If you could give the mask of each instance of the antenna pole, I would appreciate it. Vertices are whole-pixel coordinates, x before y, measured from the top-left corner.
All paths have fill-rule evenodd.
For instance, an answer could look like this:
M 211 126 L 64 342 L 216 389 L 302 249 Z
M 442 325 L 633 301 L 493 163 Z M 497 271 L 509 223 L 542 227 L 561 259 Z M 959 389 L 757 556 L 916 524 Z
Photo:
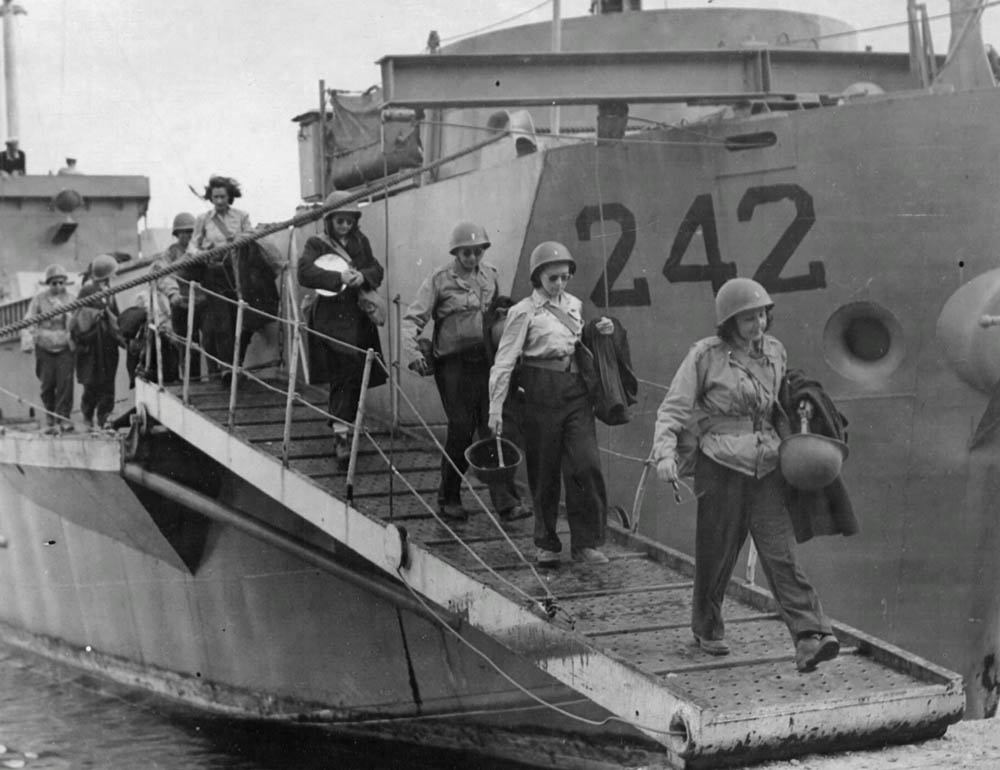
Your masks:
M 4 72 L 6 105 L 7 137 L 16 137 L 19 133 L 19 120 L 15 41 L 14 15 L 27 13 L 22 6 L 16 4 L 11 0 L 4 0 L 0 13 L 3 17 Z
M 551 49 L 553 53 L 561 53 L 562 47 L 561 0 L 553 0 L 552 4 L 553 12 L 553 16 L 551 34 Z M 560 110 L 558 106 L 552 106 L 550 109 L 550 134 L 556 137 L 560 132 L 561 128 L 560 123 Z

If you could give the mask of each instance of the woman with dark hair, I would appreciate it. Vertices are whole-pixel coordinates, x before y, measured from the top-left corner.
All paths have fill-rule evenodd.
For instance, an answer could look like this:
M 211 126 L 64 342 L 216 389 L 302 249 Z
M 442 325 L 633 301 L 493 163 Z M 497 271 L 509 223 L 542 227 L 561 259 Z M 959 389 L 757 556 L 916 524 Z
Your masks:
M 385 272 L 374 256 L 369 241 L 359 228 L 361 210 L 352 203 L 337 204 L 349 196 L 345 192 L 333 192 L 325 202 L 335 207 L 323 218 L 324 234 L 310 237 L 304 245 L 297 271 L 299 286 L 317 291 L 305 302 L 304 313 L 308 326 L 325 336 L 309 335 L 310 380 L 314 383 L 329 382 L 329 412 L 333 415 L 334 449 L 338 465 L 343 471 L 348 467 L 350 448 L 350 425 L 354 423 L 361 394 L 365 355 L 362 351 L 370 348 L 381 356 L 381 346 L 377 327 L 359 303 L 359 291 L 375 291 L 381 284 Z M 369 388 L 387 382 L 387 374 L 379 362 L 371 366 Z M 319 260 L 329 255 L 338 256 L 340 260 L 332 270 Z
M 599 549 L 603 545 L 607 506 L 606 489 L 599 462 L 593 407 L 575 359 L 583 328 L 582 302 L 564 290 L 577 265 L 565 245 L 550 240 L 532 250 L 529 265 L 533 293 L 510 308 L 489 379 L 489 428 L 499 436 L 504 428 L 503 408 L 511 385 L 511 374 L 519 362 L 518 377 L 523 396 L 521 422 L 527 474 L 534 502 L 536 561 L 541 566 L 558 566 L 562 546 L 557 530 L 560 493 L 564 481 L 572 558 L 585 564 L 603 564 L 609 560 Z M 613 321 L 604 317 L 597 322 L 598 332 L 608 335 L 614 331 Z
M 228 364 L 232 360 L 235 341 L 236 307 L 234 300 L 241 297 L 248 300 L 247 293 L 251 287 L 241 284 L 255 258 L 251 253 L 256 245 L 245 245 L 239 249 L 216 255 L 208 261 L 196 263 L 178 271 L 177 278 L 184 281 L 194 281 L 213 293 L 204 295 L 203 303 L 196 306 L 196 329 L 205 351 L 209 356 L 208 369 L 214 376 L 221 367 L 213 358 Z M 242 195 L 238 182 L 232 178 L 216 175 L 211 177 L 205 189 L 205 199 L 213 203 L 213 209 L 196 217 L 191 243 L 196 251 L 204 251 L 232 242 L 238 235 L 252 231 L 249 215 L 231 205 L 235 199 Z M 241 341 L 240 360 L 250 339 L 245 328 Z M 228 370 L 221 377 L 222 386 L 227 386 L 232 378 Z M 263 280 L 273 282 L 273 274 Z M 229 301 L 219 298 L 215 294 L 227 297 Z
M 839 644 L 822 609 L 817 594 L 795 561 L 793 527 L 785 506 L 785 482 L 777 470 L 780 439 L 772 422 L 778 390 L 786 369 L 786 352 L 781 342 L 766 333 L 771 324 L 773 301 L 758 282 L 743 277 L 727 280 L 715 298 L 717 334 L 695 343 L 681 364 L 658 411 L 652 452 L 660 479 L 676 484 L 679 475 L 677 449 L 679 436 L 687 430 L 698 434 L 694 473 L 697 510 L 694 590 L 691 625 L 696 644 L 709 655 L 729 654 L 721 609 L 727 586 L 740 551 L 749 533 L 753 537 L 765 575 L 796 646 L 796 667 L 804 673 L 839 654 Z
M 205 188 L 204 199 L 212 203 L 213 208 L 197 217 L 191 241 L 195 250 L 202 251 L 231 242 L 242 233 L 248 233 L 252 231 L 250 219 L 247 213 L 232 206 L 236 198 L 242 197 L 242 193 L 238 181 L 229 177 L 213 175 Z

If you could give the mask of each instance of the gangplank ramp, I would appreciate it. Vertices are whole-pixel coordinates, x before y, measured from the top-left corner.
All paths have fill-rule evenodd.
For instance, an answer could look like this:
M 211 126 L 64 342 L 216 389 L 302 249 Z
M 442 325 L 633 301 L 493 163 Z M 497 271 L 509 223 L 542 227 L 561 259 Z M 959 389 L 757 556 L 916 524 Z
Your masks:
M 692 564 L 688 557 L 614 525 L 608 526 L 607 565 L 589 566 L 566 562 L 558 569 L 536 570 L 512 548 L 508 538 L 527 559 L 533 553 L 530 519 L 504 525 L 505 536 L 484 512 L 461 525 L 442 526 L 423 503 L 434 506 L 440 461 L 431 443 L 409 435 L 373 430 L 360 448 L 350 504 L 343 472 L 336 469 L 330 430 L 322 414 L 297 406 L 284 465 L 285 395 L 244 386 L 229 430 L 228 393 L 213 385 L 193 386 L 188 406 L 181 401 L 180 391 L 137 382 L 136 401 L 152 421 L 194 443 L 240 477 L 408 586 L 444 614 L 456 615 L 663 746 L 665 761 L 677 768 L 723 766 L 826 750 L 846 750 L 938 736 L 963 715 L 964 693 L 961 676 L 844 625 L 834 624 L 842 645 L 842 656 L 807 675 L 796 672 L 791 641 L 767 591 L 733 580 L 728 589 L 727 626 L 734 653 L 724 658 L 710 658 L 695 647 L 689 628 Z M 525 596 L 544 602 L 554 598 L 559 610 L 551 619 Z M 324 395 L 316 389 L 311 399 L 322 404 Z M 400 550 L 407 551 L 406 566 L 400 566 Z M 401 475 L 388 471 L 388 456 Z

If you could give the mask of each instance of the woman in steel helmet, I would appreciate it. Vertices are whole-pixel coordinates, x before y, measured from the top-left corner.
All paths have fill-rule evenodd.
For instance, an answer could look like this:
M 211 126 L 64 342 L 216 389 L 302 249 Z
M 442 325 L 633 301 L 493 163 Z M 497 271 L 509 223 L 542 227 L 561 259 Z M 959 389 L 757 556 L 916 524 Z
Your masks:
M 698 439 L 694 462 L 695 488 L 698 494 L 692 627 L 696 643 L 709 655 L 729 654 L 721 608 L 727 585 L 748 532 L 753 537 L 761 562 L 783 618 L 796 644 L 796 667 L 804 673 L 837 656 L 840 647 L 816 593 L 795 561 L 793 528 L 784 504 L 785 483 L 777 469 L 779 440 L 771 420 L 780 384 L 786 369 L 786 352 L 781 342 L 766 333 L 771 323 L 773 303 L 764 287 L 749 278 L 732 278 L 721 287 L 715 299 L 717 334 L 695 343 L 681 364 L 658 411 L 652 451 L 660 478 L 675 485 L 678 478 L 678 438 L 693 427 Z
M 599 464 L 593 408 L 576 363 L 576 351 L 584 324 L 581 301 L 564 290 L 576 270 L 576 263 L 566 246 L 550 240 L 534 248 L 529 263 L 532 294 L 510 308 L 490 375 L 489 428 L 499 435 L 504 429 L 503 408 L 515 364 L 519 361 L 518 382 L 524 392 L 521 413 L 521 424 L 529 484 L 534 500 L 536 561 L 542 566 L 558 565 L 562 545 L 556 530 L 561 486 L 565 487 L 572 557 L 587 564 L 607 563 L 607 557 L 599 550 L 603 542 L 607 502 L 605 485 Z M 601 333 L 613 333 L 612 321 L 602 317 L 596 326 Z
M 498 270 L 483 258 L 491 243 L 487 230 L 477 222 L 461 221 L 453 229 L 447 246 L 452 259 L 432 271 L 421 284 L 402 321 L 402 339 L 411 360 L 409 368 L 422 376 L 433 374 L 447 421 L 447 431 L 438 490 L 438 508 L 441 518 L 464 522 L 469 516 L 460 496 L 468 464 L 465 453 L 478 435 L 485 437 L 487 431 L 489 366 L 484 328 L 485 314 L 498 294 Z M 488 486 L 492 505 L 501 520 L 507 522 L 529 517 L 531 513 L 522 505 L 514 479 L 493 480 Z M 423 332 L 433 320 L 433 335 L 429 345 Z

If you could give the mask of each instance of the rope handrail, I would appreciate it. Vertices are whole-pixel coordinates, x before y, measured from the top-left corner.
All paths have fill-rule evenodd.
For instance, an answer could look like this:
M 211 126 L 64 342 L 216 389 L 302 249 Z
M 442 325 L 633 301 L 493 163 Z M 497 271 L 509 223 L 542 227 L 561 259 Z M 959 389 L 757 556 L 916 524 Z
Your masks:
M 83 299 L 75 299 L 58 308 L 13 322 L 0 328 L 0 338 L 42 322 L 85 307 L 94 305 L 121 292 L 155 281 L 188 267 L 221 257 L 247 244 L 292 227 L 297 227 L 318 220 L 331 211 L 381 192 L 385 189 L 386 181 L 381 179 L 378 184 L 367 185 L 361 189 L 347 195 L 335 204 L 323 204 L 278 223 L 263 226 L 250 233 L 238 235 L 233 241 L 190 255 L 170 264 L 94 293 Z M 480 150 L 503 139 L 507 133 L 500 132 L 489 138 L 415 169 L 397 174 L 392 183 L 394 184 L 414 178 Z

